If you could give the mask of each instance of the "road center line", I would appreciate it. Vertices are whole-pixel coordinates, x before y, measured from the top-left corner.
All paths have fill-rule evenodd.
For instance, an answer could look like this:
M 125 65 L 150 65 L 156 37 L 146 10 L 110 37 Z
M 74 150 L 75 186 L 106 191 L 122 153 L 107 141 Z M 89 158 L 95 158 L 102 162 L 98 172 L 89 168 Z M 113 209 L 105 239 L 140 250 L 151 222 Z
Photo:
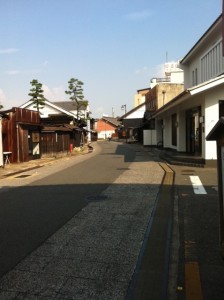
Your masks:
M 207 193 L 201 182 L 200 178 L 197 176 L 189 176 L 192 184 L 193 188 L 195 194 L 207 194 Z

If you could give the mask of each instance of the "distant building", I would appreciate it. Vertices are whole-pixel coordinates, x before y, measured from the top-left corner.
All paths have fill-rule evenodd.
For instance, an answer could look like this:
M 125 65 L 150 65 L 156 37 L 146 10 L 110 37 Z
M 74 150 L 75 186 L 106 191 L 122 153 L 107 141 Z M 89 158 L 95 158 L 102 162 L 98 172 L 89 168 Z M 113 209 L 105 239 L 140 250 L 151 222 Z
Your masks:
M 146 106 L 145 102 L 129 111 L 118 119 L 122 122 L 122 131 L 124 132 L 123 136 L 124 136 L 128 139 L 135 140 L 133 139 L 142 140 L 140 130 L 141 132 L 142 128 L 144 119 L 145 109 L 146 111 Z
M 145 89 L 141 89 L 137 90 L 137 94 L 135 94 L 134 99 L 134 107 L 137 107 L 142 104 L 145 103 L 145 95 L 149 92 L 150 88 L 143 88 Z
M 155 127 L 157 135 L 157 142 L 161 142 L 165 148 L 170 148 L 188 153 L 195 154 L 203 159 L 207 165 L 216 163 L 217 156 L 216 141 L 207 141 L 206 137 L 221 116 L 224 116 L 224 100 L 223 96 L 224 82 L 224 70 L 223 39 L 224 35 L 223 28 L 223 16 L 221 14 L 208 29 L 197 42 L 183 58 L 179 63 L 180 68 L 184 71 L 184 91 L 153 112 L 152 116 L 155 120 Z
M 183 84 L 184 82 L 184 72 L 182 68 L 180 68 L 179 62 L 168 62 L 164 64 L 164 77 L 157 78 L 157 77 L 151 79 L 151 82 L 150 87 L 152 88 L 156 85 L 160 83 L 166 83 L 179 84 Z
M 120 121 L 116 118 L 104 116 L 101 119 L 97 120 L 96 124 L 95 125 L 95 131 L 97 132 L 98 138 L 99 139 L 107 139 L 112 137 L 112 135 L 114 135 L 117 129 L 120 125 Z
M 89 105 L 80 105 L 77 110 L 77 105 L 75 102 L 71 101 L 62 101 L 52 102 L 48 100 L 45 100 L 45 105 L 40 110 L 40 117 L 43 118 L 47 118 L 54 115 L 67 115 L 72 117 L 75 119 L 79 118 L 83 118 L 86 119 L 89 114 Z M 31 100 L 30 100 L 20 106 L 22 108 L 30 109 L 31 110 L 36 110 L 38 109 L 33 106 L 35 106 Z

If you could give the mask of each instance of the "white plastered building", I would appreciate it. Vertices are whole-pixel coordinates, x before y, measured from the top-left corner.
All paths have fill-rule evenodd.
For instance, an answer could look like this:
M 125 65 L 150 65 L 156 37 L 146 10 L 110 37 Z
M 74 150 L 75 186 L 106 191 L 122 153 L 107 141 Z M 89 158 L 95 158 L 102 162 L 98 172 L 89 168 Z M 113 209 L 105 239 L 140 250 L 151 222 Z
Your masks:
M 157 136 L 162 138 L 162 143 L 164 148 L 170 148 L 181 152 L 185 152 L 201 156 L 208 165 L 213 162 L 216 162 L 217 157 L 216 150 L 216 142 L 212 141 L 206 141 L 206 137 L 221 116 L 224 116 L 224 62 L 222 46 L 222 15 L 220 15 L 199 40 L 191 49 L 180 62 L 180 68 L 184 70 L 184 91 L 177 96 L 168 103 L 154 112 L 153 116 L 156 121 L 156 126 Z M 161 141 L 157 140 L 158 144 Z

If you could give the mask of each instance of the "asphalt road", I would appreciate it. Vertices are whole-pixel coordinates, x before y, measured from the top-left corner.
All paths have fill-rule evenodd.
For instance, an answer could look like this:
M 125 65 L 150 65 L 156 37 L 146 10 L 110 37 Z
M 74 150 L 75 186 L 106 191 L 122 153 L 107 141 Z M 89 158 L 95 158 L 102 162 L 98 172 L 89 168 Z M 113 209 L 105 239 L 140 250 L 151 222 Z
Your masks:
M 33 182 L 27 185 L 9 189 L 0 193 L 0 237 L 0 249 L 1 253 L 0 258 L 0 277 L 11 269 L 22 259 L 35 249 L 83 208 L 93 199 L 109 186 L 129 165 L 135 159 L 135 151 L 130 148 L 126 148 L 119 146 L 119 144 L 106 142 L 101 144 L 102 148 L 100 153 L 64 169 L 59 171 L 55 168 L 55 173 Z M 14 179 L 15 183 L 18 179 L 14 178 L 11 182 L 11 186 Z

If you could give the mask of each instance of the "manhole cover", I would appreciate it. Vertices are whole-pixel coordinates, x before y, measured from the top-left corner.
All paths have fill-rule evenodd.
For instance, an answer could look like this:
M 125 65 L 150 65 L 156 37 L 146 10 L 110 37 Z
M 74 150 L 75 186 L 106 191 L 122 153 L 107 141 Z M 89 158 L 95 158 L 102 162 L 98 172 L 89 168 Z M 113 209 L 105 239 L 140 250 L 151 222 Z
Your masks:
M 16 176 L 15 178 L 25 178 L 30 176 L 32 175 L 23 174 L 25 175 Z

